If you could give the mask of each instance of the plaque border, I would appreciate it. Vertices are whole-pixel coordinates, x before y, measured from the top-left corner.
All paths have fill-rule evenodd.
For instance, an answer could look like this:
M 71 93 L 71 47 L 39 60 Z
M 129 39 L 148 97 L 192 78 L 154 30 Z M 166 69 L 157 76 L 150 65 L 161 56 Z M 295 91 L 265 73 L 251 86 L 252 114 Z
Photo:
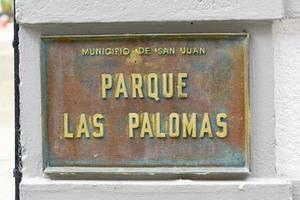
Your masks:
M 142 34 L 120 34 L 98 35 L 44 35 L 40 36 L 40 65 L 41 83 L 42 127 L 42 140 L 43 172 L 51 178 L 56 179 L 133 179 L 161 179 L 159 180 L 168 179 L 184 178 L 195 179 L 242 179 L 247 177 L 251 172 L 251 116 L 250 105 L 249 58 L 249 33 L 243 32 L 236 33 L 176 33 Z M 138 37 L 143 38 L 153 38 L 172 39 L 181 38 L 196 37 L 199 36 L 206 36 L 210 37 L 219 36 L 223 37 L 234 36 L 245 36 L 244 52 L 244 71 L 245 77 L 244 81 L 245 91 L 245 151 L 246 161 L 244 167 L 76 167 L 69 166 L 63 167 L 57 167 L 49 166 L 48 161 L 48 147 L 47 112 L 47 75 L 45 54 L 44 50 L 45 41 L 58 40 L 68 41 L 69 40 L 101 40 L 111 38 L 117 39 L 130 38 L 134 38 Z

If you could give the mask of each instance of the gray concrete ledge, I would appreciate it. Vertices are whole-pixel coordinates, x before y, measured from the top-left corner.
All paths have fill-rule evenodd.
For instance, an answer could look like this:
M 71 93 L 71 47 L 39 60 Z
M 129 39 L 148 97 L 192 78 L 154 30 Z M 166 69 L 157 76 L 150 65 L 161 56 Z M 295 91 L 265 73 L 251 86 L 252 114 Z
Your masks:
M 162 199 L 166 200 L 170 199 L 175 200 L 192 200 L 197 199 L 214 200 L 218 199 L 227 200 L 255 200 L 259 199 L 264 200 L 292 200 L 292 187 L 289 181 L 278 179 L 249 179 L 245 181 L 197 181 L 185 180 L 163 181 L 58 181 L 36 178 L 24 179 L 22 180 L 21 191 L 22 200 L 54 200 L 67 200 L 76 198 L 78 200 L 96 200 L 103 199 L 108 200 L 112 199 L 133 200 L 137 199 L 142 200 L 162 200 Z

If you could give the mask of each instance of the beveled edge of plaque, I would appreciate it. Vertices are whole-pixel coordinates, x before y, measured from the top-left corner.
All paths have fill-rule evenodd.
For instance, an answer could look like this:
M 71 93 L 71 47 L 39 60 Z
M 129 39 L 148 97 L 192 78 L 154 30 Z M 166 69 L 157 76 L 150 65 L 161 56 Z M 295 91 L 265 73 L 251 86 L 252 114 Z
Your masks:
M 246 40 L 248 40 L 249 36 L 249 32 L 235 32 L 231 33 L 147 33 L 143 33 L 131 34 L 133 33 L 125 34 L 115 34 L 91 35 L 84 35 L 86 34 L 81 35 L 77 34 L 73 35 L 65 34 L 67 35 L 41 35 L 40 38 L 42 40 L 59 40 L 63 41 L 74 40 L 82 40 L 80 41 L 88 40 L 92 40 L 90 39 L 97 40 L 115 39 L 134 38 L 138 38 L 136 37 L 144 38 L 142 37 L 149 38 L 164 38 L 177 39 L 182 37 L 184 38 L 191 37 L 195 37 L 199 36 L 203 37 L 205 36 L 210 37 L 219 36 L 223 37 L 230 36 L 245 36 Z
M 130 178 L 146 180 L 149 179 L 173 179 L 177 178 L 200 179 L 237 179 L 246 178 L 250 173 L 249 168 L 245 167 L 179 167 L 115 167 L 47 167 L 44 171 L 45 174 L 51 178 L 56 179 L 122 179 L 130 179 Z
M 128 179 L 132 178 L 145 180 L 150 179 L 172 179 L 179 178 L 200 179 L 204 179 L 208 178 L 213 179 L 241 179 L 246 177 L 251 174 L 251 121 L 249 77 L 250 74 L 249 69 L 249 33 L 245 32 L 236 32 L 232 33 L 172 33 L 138 34 L 122 34 L 88 35 L 40 35 L 40 58 L 41 88 L 42 122 L 43 166 L 43 172 L 51 178 L 56 179 Z M 190 37 L 205 36 L 209 37 L 220 36 L 245 36 L 243 48 L 244 48 L 244 70 L 245 78 L 244 82 L 245 90 L 245 156 L 247 156 L 244 167 L 74 167 L 70 166 L 62 167 L 49 167 L 47 161 L 48 157 L 47 106 L 47 73 L 45 61 L 42 48 L 46 40 L 60 40 L 64 41 L 71 40 L 90 40 L 115 39 L 143 37 L 156 38 L 168 38 L 173 39 L 180 38 L 181 35 L 183 38 Z

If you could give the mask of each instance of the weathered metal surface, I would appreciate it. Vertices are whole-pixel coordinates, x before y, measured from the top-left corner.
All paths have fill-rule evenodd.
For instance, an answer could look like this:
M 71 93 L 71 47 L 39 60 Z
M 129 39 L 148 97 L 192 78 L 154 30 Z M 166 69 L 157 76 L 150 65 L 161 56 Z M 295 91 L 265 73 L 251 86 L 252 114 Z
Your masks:
M 201 34 L 171 35 L 132 35 L 110 36 L 72 36 L 42 37 L 41 44 L 41 61 L 43 89 L 44 151 L 45 168 L 58 167 L 92 167 L 99 169 L 123 169 L 126 173 L 126 167 L 131 167 L 142 173 L 144 168 L 163 168 L 174 167 L 188 169 L 185 173 L 190 172 L 228 173 L 238 171 L 248 172 L 250 159 L 249 126 L 249 110 L 247 52 L 248 34 Z M 196 117 L 196 136 L 191 134 L 184 138 L 182 122 L 184 113 L 190 118 L 193 112 Z M 163 97 L 163 73 L 173 73 L 174 79 L 174 96 L 169 98 Z M 149 97 L 147 85 L 149 77 L 151 73 L 157 74 L 159 80 L 158 91 L 158 99 Z M 138 74 L 142 76 L 143 84 L 142 88 L 143 98 L 133 97 L 132 86 L 132 74 Z M 169 117 L 170 113 L 178 113 L 179 137 L 170 137 Z M 130 137 L 128 113 L 136 113 L 143 116 L 135 129 Z M 104 132 L 102 137 L 93 137 L 93 132 L 101 130 L 94 127 L 93 116 L 98 113 L 104 117 L 95 121 L 103 123 Z M 128 97 L 122 93 L 117 98 L 118 79 L 123 73 Z M 103 74 L 110 74 L 112 78 L 112 88 L 105 90 L 107 94 L 105 99 L 102 92 L 105 84 Z M 142 129 L 145 112 L 149 114 L 152 134 Z M 79 120 L 82 115 L 86 116 L 87 135 L 86 130 L 77 137 L 78 128 L 86 125 Z M 187 73 L 187 78 L 181 79 L 187 87 L 180 86 L 178 77 L 180 73 Z M 222 132 L 226 127 L 219 122 L 227 123 L 227 135 L 223 137 L 218 137 L 217 131 Z M 138 51 L 139 47 L 149 48 L 149 55 L 141 55 Z M 160 133 L 157 129 L 155 113 L 160 113 Z M 197 48 L 191 56 L 182 52 L 188 48 Z M 206 112 L 212 132 L 207 131 L 207 124 L 203 120 Z M 109 55 L 115 48 L 119 48 L 117 55 Z M 176 130 L 176 116 L 172 127 Z M 178 87 L 182 87 L 182 92 L 178 91 Z M 222 119 L 216 118 L 224 114 Z

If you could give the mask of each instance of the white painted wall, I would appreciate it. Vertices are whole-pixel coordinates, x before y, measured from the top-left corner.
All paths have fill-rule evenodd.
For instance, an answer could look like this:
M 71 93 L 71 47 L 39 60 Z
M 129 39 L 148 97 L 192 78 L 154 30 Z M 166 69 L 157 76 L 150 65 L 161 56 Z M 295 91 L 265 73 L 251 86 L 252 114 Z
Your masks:
M 252 135 L 252 148 L 253 152 L 252 167 L 252 177 L 273 177 L 276 175 L 275 170 L 275 150 L 273 88 L 273 69 L 272 40 L 271 36 L 272 27 L 270 22 L 262 22 L 258 23 L 250 22 L 203 22 L 201 23 L 170 23 L 140 23 L 112 24 L 82 25 L 56 25 L 22 26 L 20 32 L 20 49 L 21 53 L 20 64 L 21 70 L 20 75 L 22 80 L 21 89 L 21 113 L 23 153 L 23 163 L 24 177 L 40 177 L 43 175 L 42 168 L 42 134 L 41 120 L 40 67 L 39 52 L 39 39 L 40 35 L 58 34 L 99 34 L 122 33 L 164 33 L 187 32 L 241 32 L 246 29 L 251 35 L 250 40 L 250 67 L 252 122 L 252 129 L 255 134 Z
M 113 0 L 115 1 L 107 0 L 82 1 L 80 0 L 53 0 L 49 1 L 45 0 L 16 0 L 17 6 L 17 19 L 20 23 L 25 24 L 50 23 L 75 23 L 98 22 L 114 22 L 147 21 L 189 21 L 212 20 L 224 20 L 241 19 L 245 20 L 264 19 L 274 19 L 283 17 L 283 5 L 281 0 L 205 0 L 153 0 L 149 1 L 137 0 Z
M 276 120 L 276 134 L 277 168 L 277 173 L 281 176 L 287 176 L 295 178 L 300 178 L 300 98 L 300 23 L 300 19 L 288 19 L 284 20 L 276 21 L 273 26 L 274 44 L 274 56 L 275 78 L 275 98 Z
M 300 18 L 290 18 L 288 19 L 279 20 L 273 23 L 274 51 L 274 63 L 275 71 L 274 75 L 275 79 L 275 107 L 276 115 L 275 122 L 276 126 L 275 130 L 276 136 L 276 167 L 278 176 L 291 179 L 293 181 L 294 189 L 293 191 L 295 199 L 300 199 L 300 132 L 299 128 L 300 122 L 300 56 L 299 58 L 300 50 Z M 300 9 L 300 3 L 299 7 L 294 9 Z
M 284 1 L 285 13 L 285 17 L 294 18 L 300 17 L 300 1 L 298 0 L 286 0 Z
M 254 180 L 242 181 L 195 181 L 185 180 L 163 181 L 104 181 L 61 181 L 31 180 L 27 183 L 23 183 L 21 192 L 22 200 L 36 200 L 47 199 L 64 200 L 69 199 L 92 200 L 107 199 L 120 200 L 118 199 L 127 200 L 183 200 L 181 199 L 190 200 L 200 199 L 211 200 L 256 200 L 260 199 L 265 200 L 292 200 L 292 190 L 290 182 L 285 180 L 269 179 L 252 179 Z
M 300 21 L 300 5 L 299 0 L 246 0 L 242 1 L 232 0 L 224 0 L 148 1 L 135 0 L 131 1 L 103 1 L 55 0 L 51 1 L 41 0 L 17 0 L 17 19 L 21 25 L 20 36 L 21 120 L 23 155 L 23 179 L 21 187 L 21 198 L 26 200 L 45 199 L 97 199 L 101 198 L 106 199 L 194 199 L 198 197 L 205 199 L 293 199 L 300 200 L 300 134 L 298 130 L 300 123 Z M 51 180 L 42 173 L 42 151 L 39 52 L 39 35 L 64 34 L 99 34 L 134 33 L 226 32 L 241 32 L 245 30 L 250 33 L 250 73 L 252 128 L 252 173 L 248 178 L 237 181 L 190 181 L 185 180 L 163 181 L 107 181 L 103 180 L 85 181 L 65 181 Z

